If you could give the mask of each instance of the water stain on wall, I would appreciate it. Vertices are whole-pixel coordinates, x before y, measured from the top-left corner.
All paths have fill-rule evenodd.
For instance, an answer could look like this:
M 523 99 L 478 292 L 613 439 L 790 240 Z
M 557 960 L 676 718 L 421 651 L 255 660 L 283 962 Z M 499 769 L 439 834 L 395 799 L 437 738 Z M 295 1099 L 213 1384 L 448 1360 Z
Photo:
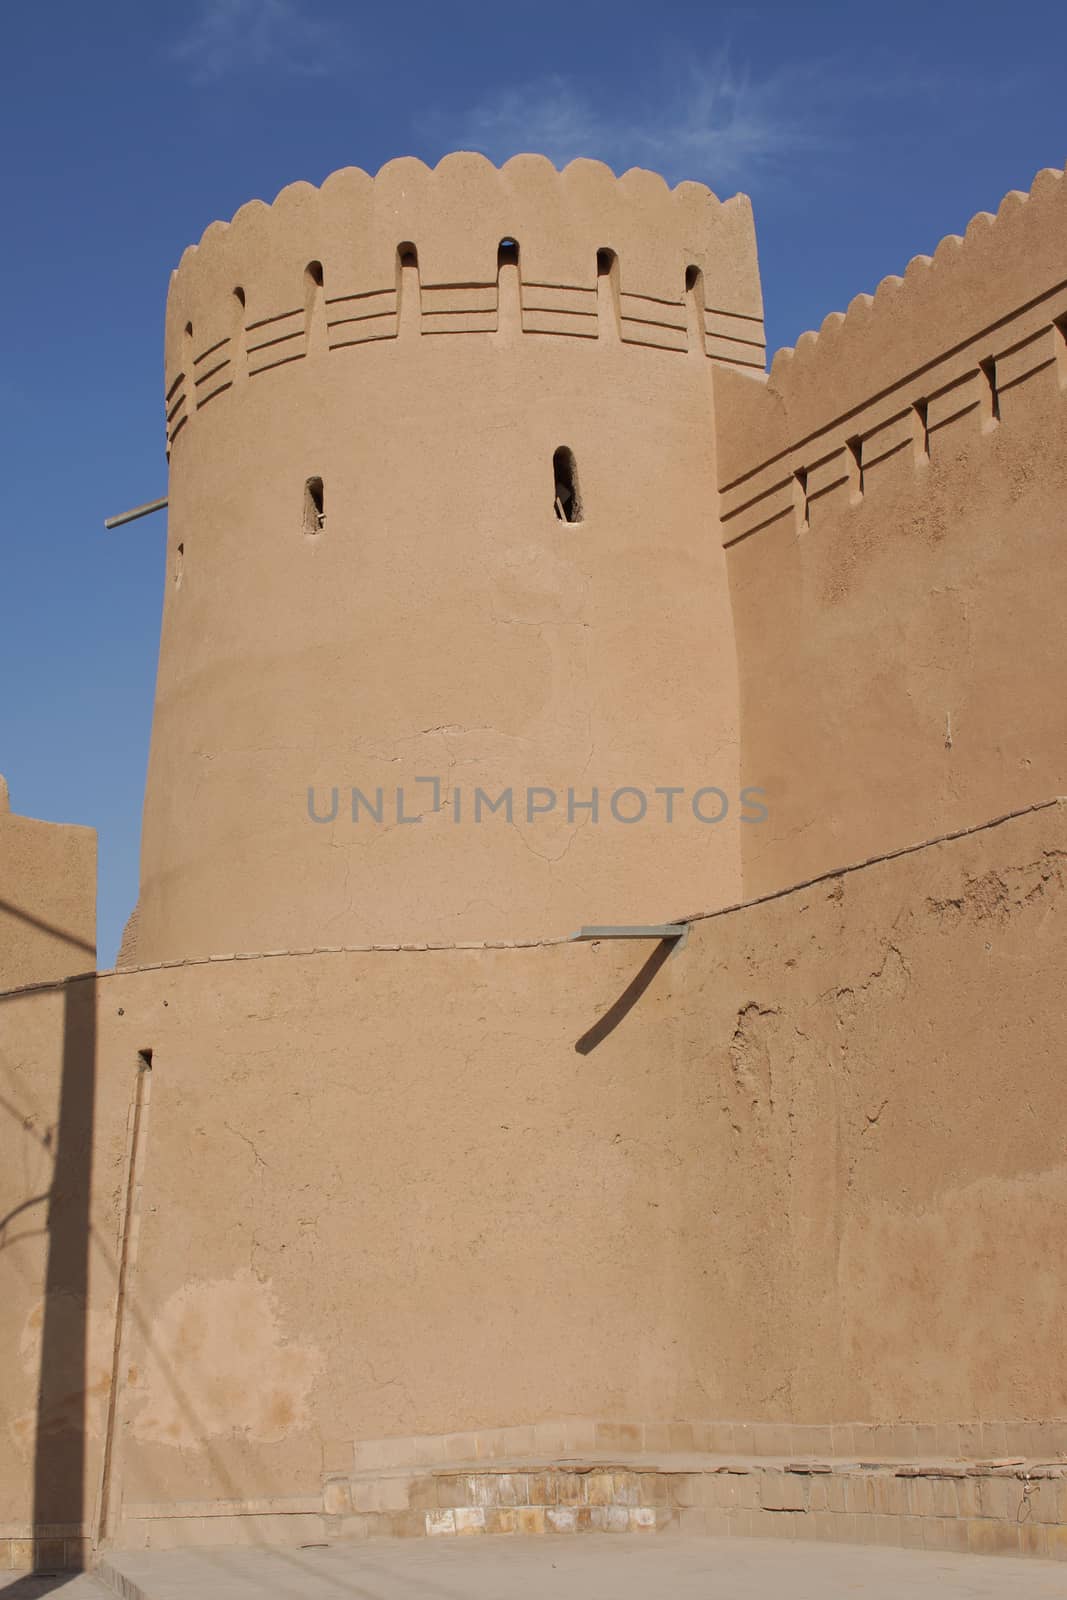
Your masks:
M 213 1436 L 240 1434 L 259 1442 L 275 1442 L 308 1423 L 308 1402 L 314 1378 L 323 1361 L 314 1344 L 290 1342 L 285 1335 L 271 1288 L 246 1269 L 231 1278 L 187 1283 L 164 1303 L 149 1332 L 143 1372 L 132 1392 L 131 1432 L 138 1440 L 190 1448 Z

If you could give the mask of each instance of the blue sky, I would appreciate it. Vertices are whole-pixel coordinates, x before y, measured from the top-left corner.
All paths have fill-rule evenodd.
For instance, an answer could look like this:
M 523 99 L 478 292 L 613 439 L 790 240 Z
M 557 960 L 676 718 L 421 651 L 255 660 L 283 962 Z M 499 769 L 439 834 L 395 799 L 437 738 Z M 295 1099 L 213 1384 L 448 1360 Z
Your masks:
M 353 5 L 333 0 L 67 0 L 6 6 L 0 24 L 4 343 L 0 366 L 0 527 L 0 764 L 18 812 L 96 826 L 100 834 L 100 958 L 109 963 L 136 893 L 140 818 L 163 589 L 163 517 L 104 535 L 103 516 L 167 492 L 161 405 L 163 307 L 169 274 L 187 243 L 253 196 L 270 200 L 286 183 L 412 153 L 432 163 L 451 148 L 479 148 L 498 162 L 523 149 L 543 151 L 560 164 L 580 154 L 706 182 L 722 196 L 744 188 L 755 202 L 770 346 L 784 345 L 921 252 L 1067 156 L 1067 7 L 1050 4 L 759 5 L 582 3 Z

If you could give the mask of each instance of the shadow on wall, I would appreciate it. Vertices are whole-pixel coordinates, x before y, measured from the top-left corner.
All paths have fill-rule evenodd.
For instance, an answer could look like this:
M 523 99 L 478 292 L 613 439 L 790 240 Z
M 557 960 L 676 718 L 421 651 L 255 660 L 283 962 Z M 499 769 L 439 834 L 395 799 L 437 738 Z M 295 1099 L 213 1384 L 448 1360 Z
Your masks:
M 96 1074 L 96 982 L 94 973 L 69 979 L 64 986 L 62 1059 L 50 1189 L 27 1199 L 0 1221 L 0 1247 L 17 1241 L 3 1237 L 12 1220 L 47 1202 L 45 1229 L 48 1238 L 36 1416 L 32 1520 L 35 1531 L 45 1525 L 81 1525 L 85 1519 L 86 1457 L 86 1387 L 91 1166 Z M 54 1568 L 45 1540 L 35 1541 L 36 1566 Z M 26 1580 L 25 1594 L 45 1592 L 41 1579 Z M 22 1583 L 4 1593 L 13 1595 L 23 1589 Z M 28 923 L 37 920 L 17 912 Z
M 38 931 L 43 932 L 83 951 L 95 959 L 96 949 L 94 944 L 55 925 L 32 915 L 13 903 L 0 898 L 0 916 L 9 916 L 28 925 Z
M 657 945 L 624 991 L 599 1020 L 577 1040 L 574 1047 L 577 1054 L 586 1055 L 592 1052 L 624 1019 L 649 987 L 659 971 L 676 947 L 675 939 L 663 939 Z
M 47 1524 L 81 1524 L 84 1520 L 86 1464 L 86 1382 L 91 1170 L 96 1073 L 96 983 L 93 975 L 70 980 L 65 985 L 62 1063 L 53 1175 L 47 1218 L 48 1243 L 37 1410 L 33 1506 L 34 1528 Z
M 135 1303 L 126 1278 L 126 1252 L 142 1115 L 147 1109 L 147 1095 L 142 1086 L 152 1067 L 152 1050 L 138 1051 L 137 1076 L 130 1108 L 132 1146 L 126 1178 L 126 1213 L 121 1220 L 117 1253 L 92 1225 L 93 1144 L 97 1132 L 99 1059 L 97 973 L 78 974 L 49 987 L 63 991 L 62 1029 L 54 1127 L 36 1136 L 50 1164 L 49 1187 L 19 1200 L 0 1219 L 0 1253 L 41 1232 L 48 1236 L 42 1300 L 32 1479 L 34 1570 L 3 1590 L 4 1600 L 42 1596 L 61 1589 L 75 1578 L 68 1547 L 81 1530 L 82 1547 L 106 1545 L 112 1532 L 112 1434 L 120 1396 L 113 1367 L 100 1473 L 89 1453 L 90 1401 L 90 1249 L 95 1246 L 105 1279 L 110 1277 L 113 1299 L 96 1291 L 98 1305 L 109 1299 L 117 1340 L 131 1324 L 139 1330 L 148 1352 L 156 1359 L 180 1410 L 205 1451 L 225 1497 L 238 1502 L 256 1490 L 238 1483 L 217 1459 L 193 1401 L 153 1339 L 151 1327 Z M 0 1107 L 26 1132 L 25 1111 L 1 1098 Z M 23 998 L 15 991 L 0 997 L 0 1004 Z

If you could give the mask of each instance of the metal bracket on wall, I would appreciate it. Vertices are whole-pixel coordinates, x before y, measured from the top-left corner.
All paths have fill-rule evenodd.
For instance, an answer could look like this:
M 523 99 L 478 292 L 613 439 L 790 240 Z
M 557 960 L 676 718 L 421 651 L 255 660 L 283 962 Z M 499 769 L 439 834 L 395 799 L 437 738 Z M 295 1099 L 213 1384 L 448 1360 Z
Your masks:
M 673 923 L 675 924 L 643 925 L 585 926 L 569 936 L 569 942 L 585 942 L 605 940 L 643 940 L 652 939 L 676 942 L 676 949 L 681 949 L 689 930 L 689 923 Z

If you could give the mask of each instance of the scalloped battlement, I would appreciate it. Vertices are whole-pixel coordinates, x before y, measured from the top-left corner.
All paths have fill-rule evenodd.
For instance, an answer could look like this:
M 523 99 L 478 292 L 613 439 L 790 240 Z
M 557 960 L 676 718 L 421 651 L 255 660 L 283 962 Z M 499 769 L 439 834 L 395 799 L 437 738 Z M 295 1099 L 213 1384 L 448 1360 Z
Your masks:
M 308 266 L 321 267 L 322 347 L 336 352 L 399 334 L 402 285 L 398 251 L 412 246 L 417 256 L 418 328 L 422 334 L 493 332 L 499 327 L 501 241 L 518 243 L 518 316 L 524 333 L 598 337 L 598 251 L 614 254 L 611 291 L 621 341 L 681 353 L 699 336 L 710 359 L 764 371 L 763 316 L 751 206 L 744 194 L 722 202 L 703 185 L 686 181 L 672 190 L 660 176 L 637 168 L 617 177 L 602 163 L 577 159 L 560 172 L 544 156 L 518 155 L 499 169 L 479 154 L 448 155 L 433 170 L 411 157 L 390 161 L 373 178 L 358 168 L 341 169 L 317 188 L 302 182 L 287 186 L 270 206 L 256 200 L 241 208 L 229 224 L 214 222 L 185 254 L 173 276 L 167 305 L 166 390 L 169 432 L 174 439 L 191 415 L 228 390 L 239 376 L 254 377 L 307 355 L 313 343 L 308 287 Z M 703 286 L 694 328 L 686 277 Z
M 941 241 L 933 256 L 914 256 L 902 276 L 886 276 L 873 295 L 856 295 L 845 313 L 830 313 L 817 332 L 805 332 L 794 347 L 777 350 L 765 385 L 731 385 L 729 424 L 720 440 L 722 483 L 727 487 L 875 402 L 889 390 L 905 384 L 922 395 L 930 370 L 951 360 L 964 346 L 987 341 L 989 358 L 1001 340 L 997 330 L 1037 300 L 1067 285 L 1067 186 L 1062 169 L 1045 169 L 1037 175 L 1028 194 L 1014 190 L 1004 198 L 995 217 L 983 211 L 972 219 L 963 238 L 952 234 Z

